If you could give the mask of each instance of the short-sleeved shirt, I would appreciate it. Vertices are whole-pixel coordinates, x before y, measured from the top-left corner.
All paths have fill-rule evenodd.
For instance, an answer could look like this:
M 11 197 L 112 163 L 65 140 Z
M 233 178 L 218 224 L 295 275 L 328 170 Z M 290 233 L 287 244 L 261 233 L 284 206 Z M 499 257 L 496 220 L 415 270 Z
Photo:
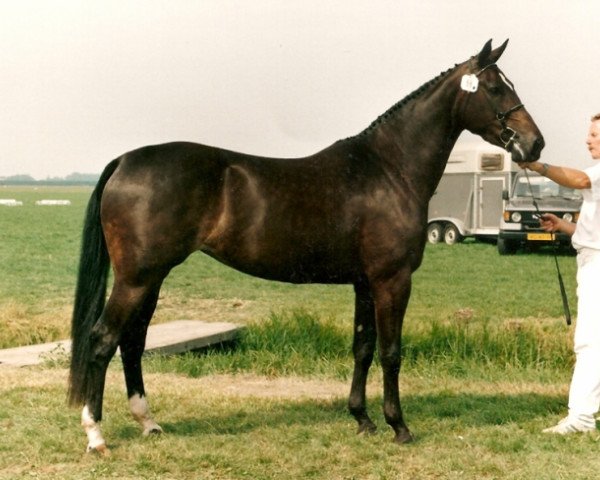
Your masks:
M 591 188 L 582 190 L 583 201 L 580 213 L 572 239 L 572 243 L 575 249 L 590 248 L 600 251 L 600 161 L 599 163 L 584 170 L 590 179 L 591 183 Z

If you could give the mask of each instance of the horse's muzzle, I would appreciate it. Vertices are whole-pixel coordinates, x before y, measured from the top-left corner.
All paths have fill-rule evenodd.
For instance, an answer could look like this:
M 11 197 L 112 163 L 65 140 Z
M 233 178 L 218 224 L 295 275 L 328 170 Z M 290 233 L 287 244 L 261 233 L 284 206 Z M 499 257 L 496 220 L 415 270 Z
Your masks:
M 517 163 L 532 162 L 536 161 L 540 158 L 541 152 L 545 145 L 544 137 L 538 136 L 531 142 L 524 141 L 520 138 L 514 140 L 510 146 L 509 151 L 511 152 L 512 160 Z

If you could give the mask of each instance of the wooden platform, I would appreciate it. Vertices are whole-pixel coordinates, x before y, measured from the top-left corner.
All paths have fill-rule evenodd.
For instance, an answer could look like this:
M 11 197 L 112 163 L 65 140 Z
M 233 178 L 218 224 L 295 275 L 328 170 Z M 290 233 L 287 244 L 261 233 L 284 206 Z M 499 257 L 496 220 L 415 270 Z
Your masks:
M 146 352 L 153 352 L 167 354 L 175 354 L 197 349 L 233 340 L 237 337 L 242 327 L 236 324 L 220 322 L 213 323 L 198 321 L 183 320 L 150 326 L 146 341 Z M 21 366 L 37 365 L 45 361 L 63 358 L 69 355 L 71 348 L 70 339 L 55 342 L 0 350 L 0 365 Z

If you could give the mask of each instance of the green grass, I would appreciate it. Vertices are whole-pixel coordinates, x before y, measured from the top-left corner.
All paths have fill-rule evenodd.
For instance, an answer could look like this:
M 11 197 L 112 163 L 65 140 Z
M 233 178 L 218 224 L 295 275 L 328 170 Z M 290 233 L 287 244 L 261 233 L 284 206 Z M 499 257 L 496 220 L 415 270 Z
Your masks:
M 428 245 L 422 267 L 413 277 L 413 292 L 405 320 L 401 388 L 405 418 L 417 438 L 416 444 L 400 447 L 391 443 L 392 434 L 382 416 L 381 368 L 375 360 L 368 385 L 369 409 L 380 431 L 371 437 L 355 436 L 356 425 L 345 409 L 353 365 L 351 355 L 353 292 L 350 286 L 294 285 L 264 281 L 233 271 L 198 253 L 172 272 L 163 288 L 154 322 L 182 319 L 233 321 L 247 326 L 237 344 L 174 356 L 149 355 L 145 360 L 147 386 L 155 416 L 166 432 L 162 437 L 142 438 L 128 414 L 120 365 L 116 361 L 110 366 L 106 392 L 104 432 L 114 454 L 106 459 L 83 454 L 84 437 L 79 425 L 79 412 L 65 408 L 66 373 L 65 361 L 50 361 L 40 368 L 14 369 L 0 366 L 0 478 L 95 479 L 105 478 L 184 479 L 352 479 L 527 479 L 596 478 L 600 463 L 596 455 L 600 434 L 558 438 L 541 435 L 539 430 L 557 421 L 566 409 L 566 396 L 573 359 L 571 348 L 572 329 L 565 326 L 553 259 L 546 251 L 500 257 L 493 245 L 470 241 L 456 246 Z M 0 197 L 24 200 L 24 207 L 0 207 L 0 348 L 68 337 L 83 211 L 91 189 L 2 189 Z M 561 255 L 559 260 L 575 317 L 575 258 Z M 36 207 L 33 202 L 42 198 L 70 198 L 71 207 Z
M 351 352 L 352 332 L 348 325 L 321 318 L 317 315 L 301 311 L 271 315 L 267 319 L 249 324 L 235 344 L 174 356 L 153 356 L 147 359 L 148 369 L 155 372 L 175 372 L 193 377 L 221 373 L 237 374 L 250 372 L 268 376 L 294 375 L 323 377 L 344 380 L 351 378 L 353 363 Z M 474 372 L 511 371 L 562 372 L 571 366 L 573 357 L 570 342 L 563 333 L 565 328 L 555 319 L 545 325 L 537 323 L 508 323 L 503 329 L 485 322 L 471 324 L 463 322 L 443 323 L 432 321 L 424 328 L 408 331 L 403 338 L 403 369 L 424 370 L 434 368 L 454 376 L 473 376 Z
M 0 212 L 0 263 L 4 274 L 0 280 L 0 289 L 3 298 L 16 298 L 28 305 L 34 307 L 38 304 L 41 290 L 48 297 L 48 301 L 52 302 L 52 297 L 58 296 L 61 300 L 72 293 L 74 276 L 77 270 L 77 265 L 75 260 L 78 256 L 79 243 L 83 214 L 91 189 L 87 187 L 75 188 L 44 187 L 12 190 L 7 187 L 0 187 L 0 195 L 4 198 L 16 198 L 24 202 L 23 207 L 1 207 Z M 73 203 L 69 206 L 36 206 L 34 201 L 42 199 L 69 199 Z
M 250 478 L 380 479 L 449 478 L 490 479 L 568 478 L 583 479 L 595 478 L 600 462 L 595 454 L 600 439 L 597 434 L 559 438 L 542 435 L 539 430 L 557 419 L 564 406 L 564 390 L 552 385 L 542 385 L 531 379 L 528 384 L 513 383 L 503 374 L 496 374 L 495 382 L 459 379 L 426 371 L 423 377 L 410 370 L 403 375 L 403 403 L 407 420 L 418 439 L 414 444 L 400 447 L 391 443 L 391 433 L 382 418 L 380 384 L 371 385 L 370 408 L 380 432 L 372 436 L 356 436 L 354 423 L 345 411 L 345 397 L 285 399 L 227 394 L 227 389 L 205 388 L 203 380 L 163 374 L 148 375 L 148 384 L 155 413 L 166 432 L 162 437 L 142 438 L 129 417 L 118 372 L 112 371 L 107 384 L 105 433 L 110 440 L 113 455 L 107 459 L 84 455 L 82 434 L 77 424 L 78 413 L 65 408 L 60 371 L 34 369 L 16 385 L 14 373 L 10 379 L 12 386 L 2 385 L 0 400 L 0 478 L 88 479 L 93 478 L 233 479 Z M 244 383 L 233 377 L 228 382 Z

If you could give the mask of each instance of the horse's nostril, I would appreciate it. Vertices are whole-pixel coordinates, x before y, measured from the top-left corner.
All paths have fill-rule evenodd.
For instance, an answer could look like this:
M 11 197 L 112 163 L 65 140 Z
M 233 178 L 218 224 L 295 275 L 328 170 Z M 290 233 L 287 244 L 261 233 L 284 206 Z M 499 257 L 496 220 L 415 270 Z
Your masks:
M 544 137 L 538 137 L 535 142 L 534 142 L 537 148 L 538 147 L 540 152 L 544 147 L 545 145 Z
M 532 157 L 537 160 L 540 156 L 541 152 L 545 145 L 545 141 L 544 141 L 543 137 L 538 137 L 534 142 L 532 150 Z
M 546 146 L 546 142 L 544 141 L 544 137 L 539 137 L 535 142 L 539 148 L 540 153 L 545 146 Z

